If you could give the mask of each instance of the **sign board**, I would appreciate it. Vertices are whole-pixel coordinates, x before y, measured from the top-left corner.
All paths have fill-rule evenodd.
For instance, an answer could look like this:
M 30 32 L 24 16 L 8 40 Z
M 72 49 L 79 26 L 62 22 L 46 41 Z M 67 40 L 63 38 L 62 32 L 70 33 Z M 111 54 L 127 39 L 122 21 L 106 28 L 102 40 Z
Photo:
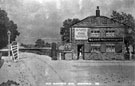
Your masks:
M 75 28 L 75 39 L 78 40 L 88 40 L 88 28 Z
M 88 42 L 123 42 L 123 38 L 88 38 Z
M 13 43 L 12 41 L 11 48 L 13 58 L 12 59 L 14 60 L 19 59 L 19 46 L 17 42 L 15 40 Z

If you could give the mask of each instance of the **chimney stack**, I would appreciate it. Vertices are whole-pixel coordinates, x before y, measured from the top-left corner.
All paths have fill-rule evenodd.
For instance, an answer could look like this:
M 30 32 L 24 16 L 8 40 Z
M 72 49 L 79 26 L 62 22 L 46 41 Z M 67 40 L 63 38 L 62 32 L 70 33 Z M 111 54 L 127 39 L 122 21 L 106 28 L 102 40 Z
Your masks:
M 100 13 L 99 6 L 97 6 L 96 15 L 98 18 L 100 15 Z

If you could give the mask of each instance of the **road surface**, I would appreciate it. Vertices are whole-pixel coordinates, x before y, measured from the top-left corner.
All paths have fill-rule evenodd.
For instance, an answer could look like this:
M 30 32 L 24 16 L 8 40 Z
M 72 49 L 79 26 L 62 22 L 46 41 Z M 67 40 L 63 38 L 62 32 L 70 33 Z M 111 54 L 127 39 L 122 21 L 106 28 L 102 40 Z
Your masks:
M 5 60 L 4 64 L 3 65 L 0 69 L 0 84 L 9 80 L 19 83 L 19 86 L 135 86 L 135 62 L 133 61 L 91 61 L 77 60 L 73 61 L 67 60 L 62 60 L 52 61 L 48 56 L 32 54 L 33 53 L 21 53 L 20 55 L 20 59 L 16 62 L 11 61 L 10 59 L 6 59 L 3 57 Z

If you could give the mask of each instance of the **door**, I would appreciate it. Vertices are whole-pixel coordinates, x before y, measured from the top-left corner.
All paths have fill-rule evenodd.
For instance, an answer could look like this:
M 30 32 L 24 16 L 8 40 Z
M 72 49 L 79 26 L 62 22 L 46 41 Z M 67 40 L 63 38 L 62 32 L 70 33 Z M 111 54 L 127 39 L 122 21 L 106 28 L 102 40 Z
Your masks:
M 77 59 L 83 59 L 84 61 L 84 45 L 82 44 L 78 45 L 77 46 L 77 52 L 78 54 Z

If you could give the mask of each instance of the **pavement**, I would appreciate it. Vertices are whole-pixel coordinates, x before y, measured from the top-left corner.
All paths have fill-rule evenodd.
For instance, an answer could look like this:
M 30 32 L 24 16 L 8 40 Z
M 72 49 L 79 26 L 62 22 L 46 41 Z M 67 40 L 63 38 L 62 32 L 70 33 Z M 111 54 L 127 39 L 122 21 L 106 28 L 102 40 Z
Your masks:
M 20 59 L 16 62 L 15 62 L 11 60 L 6 57 L 3 57 L 4 61 L 4 64 L 1 66 L 0 71 L 0 84 L 9 80 L 11 80 L 17 83 L 19 83 L 19 86 L 98 86 L 135 86 L 135 62 L 133 61 L 102 61 L 82 60 L 56 60 L 52 61 L 49 56 L 33 54 L 34 53 L 20 53 Z

